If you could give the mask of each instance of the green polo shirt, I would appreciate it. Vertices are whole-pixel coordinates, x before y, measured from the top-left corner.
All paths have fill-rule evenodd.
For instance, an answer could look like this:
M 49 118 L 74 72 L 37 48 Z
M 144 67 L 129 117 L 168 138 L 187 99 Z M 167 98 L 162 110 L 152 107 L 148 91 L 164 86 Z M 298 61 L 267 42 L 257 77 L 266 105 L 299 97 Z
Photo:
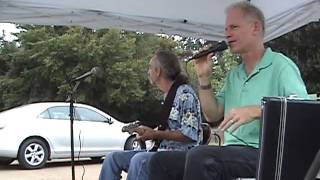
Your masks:
M 257 105 L 261 105 L 262 98 L 268 96 L 280 96 L 285 97 L 293 94 L 303 98 L 308 98 L 306 88 L 300 74 L 298 67 L 287 57 L 280 53 L 273 52 L 270 48 L 267 48 L 263 57 L 260 62 L 249 76 L 245 73 L 245 67 L 243 63 L 231 70 L 227 77 L 223 88 L 216 96 L 218 103 L 224 105 L 224 115 L 226 116 L 231 109 L 247 106 Z M 231 134 L 228 132 L 224 132 L 224 145 L 249 145 L 258 148 L 259 146 L 260 124 L 259 118 L 243 125 Z

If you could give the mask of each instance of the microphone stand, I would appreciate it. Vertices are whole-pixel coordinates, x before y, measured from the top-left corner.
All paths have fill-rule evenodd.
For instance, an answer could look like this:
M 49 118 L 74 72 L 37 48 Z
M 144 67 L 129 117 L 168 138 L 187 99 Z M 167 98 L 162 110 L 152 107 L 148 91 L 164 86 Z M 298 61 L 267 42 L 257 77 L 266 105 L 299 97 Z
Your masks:
M 70 134 L 71 140 L 70 138 L 71 144 L 71 157 L 72 175 L 72 180 L 75 180 L 75 176 L 74 157 L 74 131 L 73 127 L 74 119 L 74 105 L 73 105 L 75 102 L 75 94 L 78 87 L 82 80 L 92 75 L 98 75 L 99 71 L 100 72 L 102 71 L 98 68 L 100 67 L 94 67 L 88 72 L 70 81 L 70 80 L 68 81 L 69 83 L 70 88 L 72 88 L 72 90 L 69 94 L 68 100 L 70 103 L 69 111 L 70 121 Z M 73 88 L 72 87 L 72 86 L 75 81 L 75 84 Z
M 71 158 L 72 176 L 72 180 L 75 180 L 75 174 L 74 157 L 74 130 L 73 126 L 74 120 L 74 105 L 73 105 L 75 102 L 75 94 L 78 87 L 81 81 L 76 81 L 76 83 L 69 95 L 68 99 L 70 104 L 69 109 L 70 115 L 69 113 L 70 119 L 70 134 L 71 140 L 70 138 L 71 146 Z M 70 85 L 72 88 L 71 82 Z

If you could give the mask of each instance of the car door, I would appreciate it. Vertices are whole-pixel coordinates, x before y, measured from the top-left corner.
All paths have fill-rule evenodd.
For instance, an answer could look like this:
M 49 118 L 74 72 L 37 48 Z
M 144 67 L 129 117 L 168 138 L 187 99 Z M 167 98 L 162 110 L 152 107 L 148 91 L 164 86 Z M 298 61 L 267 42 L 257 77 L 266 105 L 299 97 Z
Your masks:
M 44 130 L 43 134 L 45 134 L 47 138 L 50 142 L 48 142 L 52 145 L 52 149 L 57 156 L 62 157 L 70 157 L 71 147 L 71 143 L 70 139 L 71 139 L 70 117 L 69 106 L 54 106 L 49 108 L 38 116 L 43 119 L 43 121 L 45 124 L 46 128 L 44 128 Z M 73 127 L 74 131 L 74 147 L 75 155 L 77 154 L 80 149 L 79 134 L 80 136 L 79 123 L 79 119 L 77 115 L 75 113 L 75 118 Z
M 76 110 L 79 115 L 80 119 L 81 132 L 84 138 L 82 142 L 82 153 L 87 153 L 92 156 L 98 156 L 105 155 L 106 152 L 114 150 L 122 150 L 124 143 L 126 139 L 127 135 L 121 132 L 122 126 L 118 123 L 114 121 L 111 117 L 97 109 L 91 109 L 84 107 L 76 107 Z

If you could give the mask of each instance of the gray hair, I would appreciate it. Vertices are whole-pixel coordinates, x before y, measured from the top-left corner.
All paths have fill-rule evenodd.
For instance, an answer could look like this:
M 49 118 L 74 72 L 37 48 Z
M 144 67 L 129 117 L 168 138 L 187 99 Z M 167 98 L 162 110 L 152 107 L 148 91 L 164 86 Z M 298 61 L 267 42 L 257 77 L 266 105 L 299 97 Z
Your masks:
M 265 18 L 263 12 L 257 7 L 246 1 L 242 1 L 240 2 L 234 3 L 227 7 L 226 12 L 227 13 L 232 9 L 239 9 L 243 12 L 245 17 L 251 19 L 256 20 L 260 22 L 262 26 L 262 32 L 264 35 L 265 31 Z
M 187 78 L 183 71 L 183 69 L 176 55 L 170 51 L 166 50 L 159 50 L 155 55 L 155 59 L 156 59 L 160 66 L 160 67 L 164 73 L 164 76 L 168 79 L 174 81 L 177 77 L 178 76 L 183 76 L 187 81 Z

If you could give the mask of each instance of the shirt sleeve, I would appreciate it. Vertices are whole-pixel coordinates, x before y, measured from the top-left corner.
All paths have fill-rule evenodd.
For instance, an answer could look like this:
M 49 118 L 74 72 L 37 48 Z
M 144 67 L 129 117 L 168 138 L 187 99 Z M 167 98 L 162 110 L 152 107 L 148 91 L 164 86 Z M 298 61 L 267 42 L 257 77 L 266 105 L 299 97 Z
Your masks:
M 181 93 L 178 97 L 178 108 L 180 109 L 179 114 L 181 125 L 179 131 L 183 134 L 191 139 L 195 141 L 199 141 L 200 135 L 202 132 L 200 128 L 201 126 L 201 121 L 200 104 L 199 100 L 195 97 L 195 95 L 189 92 L 183 92 L 185 93 Z
M 300 72 L 296 66 L 291 64 L 283 68 L 280 74 L 279 89 L 281 95 L 286 97 L 290 95 L 296 95 L 301 98 L 309 98 L 307 93 L 305 85 L 301 77 Z

